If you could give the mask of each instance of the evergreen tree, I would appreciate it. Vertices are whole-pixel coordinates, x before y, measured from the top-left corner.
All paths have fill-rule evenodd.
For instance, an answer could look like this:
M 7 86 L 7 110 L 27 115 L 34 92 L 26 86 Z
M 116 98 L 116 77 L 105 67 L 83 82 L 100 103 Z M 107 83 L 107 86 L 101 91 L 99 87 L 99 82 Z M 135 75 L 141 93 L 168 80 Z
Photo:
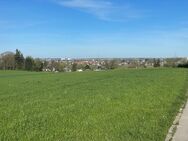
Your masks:
M 160 59 L 156 59 L 158 60 L 154 59 L 154 67 L 160 67 Z
M 16 69 L 20 70 L 23 69 L 24 69 L 24 57 L 22 53 L 17 49 L 16 48 L 16 53 L 14 57 L 15 57 L 15 65 Z
M 34 59 L 32 57 L 28 56 L 27 58 L 26 56 L 25 63 L 25 70 L 32 71 L 34 68 Z

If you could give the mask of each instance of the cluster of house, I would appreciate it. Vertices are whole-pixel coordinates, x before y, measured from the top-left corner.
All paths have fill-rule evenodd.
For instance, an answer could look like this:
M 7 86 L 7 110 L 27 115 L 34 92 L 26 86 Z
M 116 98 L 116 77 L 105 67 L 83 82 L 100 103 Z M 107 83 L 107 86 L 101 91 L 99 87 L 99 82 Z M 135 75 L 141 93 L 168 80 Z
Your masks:
M 188 66 L 188 58 L 180 58 L 174 57 L 176 58 L 113 58 L 115 59 L 109 58 L 95 58 L 81 59 L 61 58 L 43 58 L 37 59 L 38 63 L 38 65 L 44 69 L 41 70 L 46 71 L 50 71 L 57 72 L 62 71 L 67 72 L 76 71 L 80 72 L 90 70 L 95 71 L 99 71 L 121 67 L 132 68 L 142 68 L 163 67 L 177 67 L 178 65 L 185 64 Z M 6 52 L 1 54 L 0 55 L 0 69 L 2 69 L 6 68 L 11 69 L 15 67 L 14 53 L 10 52 Z
M 112 61 L 115 63 L 116 67 L 136 68 L 144 68 L 163 67 L 174 67 L 178 65 L 179 64 L 187 63 L 188 62 L 188 58 L 118 58 L 114 59 L 100 58 L 94 59 L 96 58 L 90 59 L 82 59 L 60 58 L 49 58 L 45 59 L 42 59 L 49 62 L 57 62 L 65 65 L 64 66 L 63 70 L 65 72 L 71 72 L 73 64 L 76 64 L 76 71 L 80 72 L 90 69 L 88 70 L 99 71 L 106 70 L 107 68 L 107 63 L 111 61 Z M 43 71 L 56 71 L 57 73 L 57 70 L 54 66 L 53 69 L 46 69 Z
M 79 59 L 63 58 L 47 58 L 43 59 L 40 59 L 44 61 L 42 62 L 48 62 L 49 65 L 45 68 L 44 67 L 43 71 L 53 71 L 57 72 L 58 70 L 58 68 L 56 68 L 60 65 L 63 65 L 63 71 L 66 72 L 72 72 L 73 70 L 73 65 L 76 64 L 76 71 L 81 72 L 87 70 L 100 71 L 105 69 L 105 59 Z M 59 64 L 58 66 L 56 65 L 57 66 L 52 65 L 54 64 L 54 62 Z M 48 67 L 51 66 L 53 67 Z

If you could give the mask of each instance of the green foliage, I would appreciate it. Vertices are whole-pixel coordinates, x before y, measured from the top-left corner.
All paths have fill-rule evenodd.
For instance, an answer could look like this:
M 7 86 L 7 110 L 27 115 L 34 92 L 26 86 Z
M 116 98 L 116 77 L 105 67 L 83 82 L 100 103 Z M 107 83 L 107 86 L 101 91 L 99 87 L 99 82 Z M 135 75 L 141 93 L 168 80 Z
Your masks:
M 85 65 L 84 70 L 91 70 L 91 67 L 89 65 Z
M 17 49 L 16 48 L 15 61 L 15 65 L 17 70 L 21 70 L 24 69 L 24 57 L 22 53 Z
M 72 69 L 72 73 L 73 72 L 77 71 L 77 65 L 78 67 L 77 63 L 73 63 L 72 66 L 71 71 Z
M 63 72 L 65 68 L 66 65 L 64 63 L 60 63 L 59 70 L 61 72 Z
M 105 68 L 108 69 L 114 69 L 118 67 L 117 61 L 115 60 L 111 60 L 109 61 L 105 61 Z
M 187 75 L 188 73 L 186 69 L 128 69 L 126 70 L 117 70 L 102 72 L 65 73 L 50 73 L 10 71 L 0 71 L 0 140 L 5 141 L 14 141 L 18 140 L 23 141 L 102 141 L 108 140 L 117 141 L 160 141 L 164 140 L 168 130 L 172 123 L 177 112 L 182 104 L 185 100 L 185 94 L 187 87 Z
M 64 70 L 65 65 L 64 64 L 60 62 L 52 61 L 50 67 L 51 70 L 55 69 L 55 71 L 63 72 Z
M 34 70 L 38 72 L 41 71 L 42 71 L 43 67 L 43 62 L 39 59 L 35 59 L 34 62 Z
M 166 64 L 165 62 L 164 67 L 177 67 L 176 61 L 177 62 L 179 60 L 175 59 L 171 58 L 173 59 L 166 59 Z
M 34 68 L 35 63 L 33 58 L 29 56 L 27 58 L 26 56 L 25 63 L 25 70 L 31 71 L 35 69 Z
M 179 64 L 178 67 L 181 68 L 188 68 L 188 63 L 183 63 L 185 64 Z

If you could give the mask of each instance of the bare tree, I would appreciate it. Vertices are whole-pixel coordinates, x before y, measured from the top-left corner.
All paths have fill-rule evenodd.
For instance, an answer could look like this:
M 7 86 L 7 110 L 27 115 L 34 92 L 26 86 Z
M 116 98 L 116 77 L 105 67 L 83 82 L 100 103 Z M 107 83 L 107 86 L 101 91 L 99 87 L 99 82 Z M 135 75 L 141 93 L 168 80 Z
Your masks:
M 108 60 L 110 61 L 106 60 L 105 63 L 105 68 L 108 69 L 116 69 L 118 66 L 118 64 L 116 60 L 114 59 L 112 60 Z
M 3 65 L 2 56 L 0 54 L 0 69 L 3 69 Z
M 15 61 L 14 54 L 7 54 L 3 56 L 2 55 L 1 64 L 3 69 L 6 70 L 11 70 L 15 69 Z

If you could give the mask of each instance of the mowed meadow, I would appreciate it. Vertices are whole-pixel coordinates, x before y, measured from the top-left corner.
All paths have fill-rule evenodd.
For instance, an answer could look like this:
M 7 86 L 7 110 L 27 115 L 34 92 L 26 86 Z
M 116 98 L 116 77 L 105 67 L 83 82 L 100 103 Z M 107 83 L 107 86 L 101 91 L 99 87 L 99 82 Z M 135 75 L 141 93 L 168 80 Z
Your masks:
M 184 69 L 126 69 L 124 70 L 117 70 L 102 72 L 62 73 L 21 72 L 17 71 L 0 71 L 0 141 L 163 141 L 180 107 L 186 100 L 186 92 L 188 85 L 188 70 Z

